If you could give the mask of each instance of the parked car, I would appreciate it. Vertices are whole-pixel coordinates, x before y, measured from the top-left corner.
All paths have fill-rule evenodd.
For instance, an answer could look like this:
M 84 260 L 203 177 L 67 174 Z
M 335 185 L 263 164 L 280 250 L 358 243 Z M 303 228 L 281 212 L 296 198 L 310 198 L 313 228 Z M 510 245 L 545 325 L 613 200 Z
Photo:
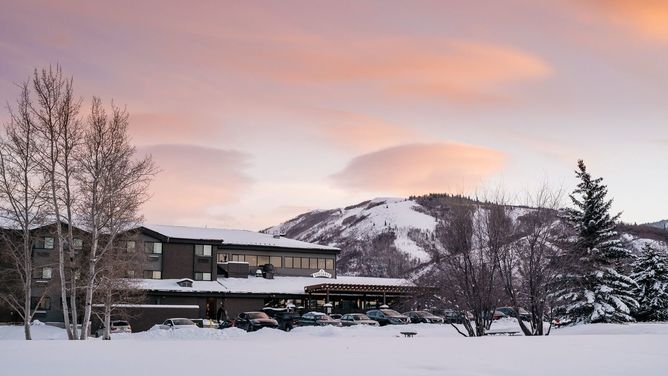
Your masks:
M 510 307 L 501 307 L 496 309 L 497 311 L 501 312 L 507 317 L 517 317 L 517 315 L 515 312 L 514 308 Z M 519 310 L 520 318 L 525 321 L 530 321 L 531 319 L 531 314 L 523 308 L 519 308 Z
M 464 322 L 468 317 L 468 315 L 464 313 L 451 309 L 446 309 L 442 311 L 444 322 L 448 324 L 453 324 L 451 323 L 459 324 L 463 324 Z M 469 318 L 469 321 L 473 319 Z
M 298 321 L 298 326 L 342 326 L 341 321 L 334 320 L 329 316 L 323 313 L 317 312 L 308 312 L 301 317 Z
M 552 325 L 556 328 L 561 328 L 559 327 L 570 325 L 572 322 L 572 320 L 567 318 L 555 318 L 551 321 L 552 323 Z
M 262 309 L 269 317 L 275 319 L 278 323 L 278 328 L 285 331 L 289 331 L 298 325 L 298 321 L 301 317 L 299 313 L 289 310 L 286 308 L 278 308 L 266 307 Z
M 411 311 L 402 314 L 410 318 L 411 323 L 429 323 L 440 324 L 444 323 L 444 319 L 433 314 L 427 311 Z
M 503 318 L 508 317 L 504 312 L 497 310 L 495 310 L 492 315 L 492 320 L 498 320 Z
M 410 320 L 407 316 L 403 315 L 396 311 L 391 309 L 380 309 L 376 310 L 371 310 L 366 313 L 369 318 L 378 322 L 380 326 L 391 325 L 401 325 L 410 324 Z
M 257 312 L 246 312 L 240 313 L 235 321 L 234 326 L 241 329 L 245 330 L 249 332 L 258 330 L 262 328 L 278 328 L 278 322 L 274 319 L 270 318 L 266 313 L 262 312 Z
M 280 314 L 275 318 L 279 325 L 279 329 L 286 331 L 291 331 L 294 327 L 298 326 L 298 322 L 301 317 L 298 312 L 285 312 Z
M 171 318 L 164 321 L 160 326 L 161 329 L 190 329 L 197 328 L 197 326 L 192 320 L 184 318 Z
M 341 319 L 343 315 L 341 314 L 330 314 L 329 317 L 335 320 L 341 320 Z
M 192 321 L 200 328 L 218 328 L 220 323 L 216 320 L 206 319 L 189 319 Z
M 342 316 L 340 321 L 342 326 L 346 327 L 360 325 L 379 326 L 379 322 L 372 320 L 367 316 L 363 314 L 357 313 L 353 313 L 351 314 L 346 314 Z
M 110 322 L 110 334 L 125 333 L 131 333 L 132 331 L 131 326 L 128 321 L 122 320 L 114 320 Z M 100 337 L 104 336 L 105 326 L 101 326 L 95 333 L 95 337 Z

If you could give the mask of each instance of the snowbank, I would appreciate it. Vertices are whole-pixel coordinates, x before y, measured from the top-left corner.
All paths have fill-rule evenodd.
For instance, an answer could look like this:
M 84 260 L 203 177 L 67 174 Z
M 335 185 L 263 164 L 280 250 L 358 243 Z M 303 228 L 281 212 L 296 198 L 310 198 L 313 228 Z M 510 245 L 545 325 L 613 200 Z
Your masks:
M 22 326 L 0 326 L 0 340 L 0 361 L 4 375 L 48 373 L 56 375 L 83 375 L 94 372 L 96 376 L 142 375 L 148 372 L 161 376 L 182 375 L 195 372 L 237 374 L 269 373 L 273 376 L 308 374 L 329 375 L 360 375 L 379 374 L 384 376 L 405 375 L 557 375 L 668 375 L 668 323 L 619 325 L 605 324 L 585 325 L 556 329 L 550 337 L 503 337 L 463 338 L 450 325 L 428 324 L 378 327 L 300 327 L 288 333 L 266 328 L 250 334 L 235 328 L 222 330 L 212 329 L 190 329 L 164 330 L 157 327 L 142 333 L 114 335 L 112 341 L 99 340 L 68 342 L 63 329 L 38 324 L 32 327 L 35 339 L 62 339 L 57 341 L 22 341 Z M 517 328 L 515 320 L 499 320 L 493 324 L 492 330 L 513 330 Z M 414 331 L 419 334 L 411 339 L 400 335 L 400 331 Z

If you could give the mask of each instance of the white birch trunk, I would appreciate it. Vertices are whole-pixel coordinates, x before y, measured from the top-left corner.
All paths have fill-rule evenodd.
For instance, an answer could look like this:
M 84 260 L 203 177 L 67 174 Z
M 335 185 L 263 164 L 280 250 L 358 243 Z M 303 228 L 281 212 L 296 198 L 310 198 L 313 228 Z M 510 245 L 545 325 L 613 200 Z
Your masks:
M 84 314 L 82 322 L 82 327 L 80 337 L 81 340 L 86 340 L 88 335 L 88 327 L 92 313 L 92 300 L 96 277 L 96 262 L 98 246 L 98 232 L 96 228 L 93 228 L 91 236 L 92 240 L 90 258 L 88 261 L 88 279 L 85 287 Z

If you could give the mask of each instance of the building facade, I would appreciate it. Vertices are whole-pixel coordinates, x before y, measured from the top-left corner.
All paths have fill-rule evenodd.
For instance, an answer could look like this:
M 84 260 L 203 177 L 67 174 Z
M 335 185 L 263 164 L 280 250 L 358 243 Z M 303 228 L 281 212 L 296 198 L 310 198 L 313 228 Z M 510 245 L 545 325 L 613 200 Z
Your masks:
M 316 310 L 339 313 L 360 312 L 386 304 L 391 305 L 414 294 L 418 289 L 406 280 L 398 279 L 338 276 L 335 270 L 339 248 L 289 239 L 282 236 L 249 231 L 147 224 L 131 231 L 119 248 L 127 259 L 142 255 L 142 262 L 128 263 L 124 275 L 136 282 L 136 286 L 145 293 L 142 304 L 129 304 L 119 311 L 129 318 L 135 331 L 145 330 L 171 317 L 220 319 L 222 315 L 232 319 L 242 312 L 260 310 L 265 307 L 285 307 L 290 305 L 305 311 Z M 56 274 L 58 257 L 54 249 L 54 228 L 47 226 L 34 231 L 34 253 L 35 274 L 34 285 L 49 289 L 34 319 L 47 322 L 62 322 L 61 302 Z M 81 235 L 73 246 L 84 253 L 88 248 L 84 231 L 78 230 Z M 0 321 L 15 321 L 10 312 L 0 313 Z M 36 289 L 35 298 L 44 291 Z

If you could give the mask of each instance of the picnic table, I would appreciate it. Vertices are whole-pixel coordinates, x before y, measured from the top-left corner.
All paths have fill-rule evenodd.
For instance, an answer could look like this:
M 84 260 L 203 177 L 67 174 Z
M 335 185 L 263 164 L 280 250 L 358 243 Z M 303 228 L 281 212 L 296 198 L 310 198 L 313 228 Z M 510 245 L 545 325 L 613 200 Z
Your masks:
M 486 334 L 484 335 L 494 336 L 498 335 L 502 335 L 513 336 L 518 335 L 521 333 L 518 331 L 489 331 L 484 333 Z
M 417 335 L 417 332 L 400 332 L 400 334 L 401 334 L 405 337 L 409 337 L 409 338 L 414 336 Z

